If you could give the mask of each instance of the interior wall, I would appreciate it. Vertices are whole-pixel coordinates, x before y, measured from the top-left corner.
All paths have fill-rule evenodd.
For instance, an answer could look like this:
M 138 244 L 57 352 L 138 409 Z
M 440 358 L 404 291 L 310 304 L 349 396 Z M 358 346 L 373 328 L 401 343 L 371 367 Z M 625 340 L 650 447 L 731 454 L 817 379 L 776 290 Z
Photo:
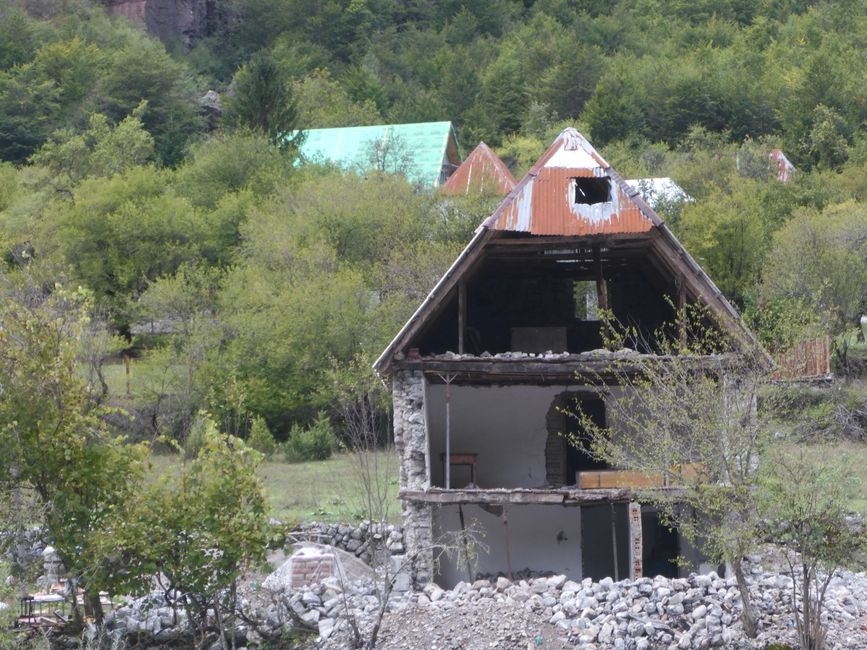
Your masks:
M 563 386 L 513 386 L 481 387 L 452 385 L 451 389 L 450 408 L 450 448 L 452 453 L 477 453 L 476 470 L 476 485 L 482 488 L 533 488 L 546 487 L 545 447 L 547 438 L 546 415 L 555 397 L 564 390 Z M 429 438 L 431 447 L 431 479 L 434 486 L 444 486 L 443 455 L 445 451 L 445 385 L 430 384 L 427 392 Z M 469 481 L 469 470 L 463 467 L 452 467 L 451 488 L 464 488 Z
M 585 394 L 589 398 L 598 397 L 594 390 L 577 386 L 469 386 L 451 385 L 450 390 L 450 427 L 451 453 L 477 453 L 475 484 L 481 488 L 548 488 L 545 451 L 548 436 L 547 415 L 555 399 L 565 391 Z M 427 384 L 426 401 L 431 485 L 444 487 L 443 455 L 445 451 L 445 384 Z M 451 473 L 451 488 L 463 488 L 470 482 L 469 468 L 453 465 Z M 622 389 L 613 386 L 605 402 L 622 396 Z M 610 421 L 609 426 L 617 430 L 618 424 Z
M 508 506 L 507 513 L 510 556 L 513 573 L 527 568 L 537 572 L 551 572 L 565 575 L 574 580 L 581 580 L 580 526 L 581 508 L 553 505 Z M 475 505 L 463 505 L 465 526 L 479 529 L 482 534 L 481 540 L 489 549 L 475 548 L 474 576 L 481 574 L 506 574 L 508 565 L 503 521 L 500 515 L 488 512 Z M 459 546 L 457 555 L 441 558 L 435 580 L 441 587 L 450 588 L 460 581 L 468 581 L 468 573 L 463 552 Z M 433 521 L 434 539 L 438 538 L 446 531 L 460 531 L 460 524 L 458 506 L 443 506 L 434 510 Z

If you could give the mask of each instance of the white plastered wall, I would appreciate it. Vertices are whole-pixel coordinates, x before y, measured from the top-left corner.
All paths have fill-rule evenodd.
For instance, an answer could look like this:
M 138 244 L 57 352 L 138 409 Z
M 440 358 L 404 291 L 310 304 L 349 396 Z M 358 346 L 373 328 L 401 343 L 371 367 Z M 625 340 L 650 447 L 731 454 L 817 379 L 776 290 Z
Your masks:
M 506 386 L 469 386 L 451 385 L 450 453 L 476 453 L 476 485 L 481 488 L 546 488 L 545 446 L 548 435 L 546 416 L 556 397 L 563 392 L 585 392 L 589 399 L 597 395 L 592 389 L 561 385 L 537 386 L 520 385 Z M 444 486 L 444 475 L 442 457 L 445 451 L 445 385 L 428 383 L 426 398 L 431 485 Z M 451 472 L 452 488 L 464 488 L 469 481 L 469 470 L 463 467 L 453 467 Z M 615 387 L 608 399 L 615 399 L 620 389 Z
M 529 568 L 537 572 L 550 572 L 566 575 L 575 580 L 581 579 L 580 508 L 551 505 L 508 506 L 507 512 L 511 565 L 514 572 Z M 479 540 L 489 549 L 476 548 L 473 563 L 475 575 L 506 573 L 507 563 L 505 532 L 502 517 L 474 505 L 463 505 L 464 521 L 467 528 L 478 528 L 483 534 Z M 441 586 L 450 588 L 460 581 L 468 581 L 464 551 L 458 543 L 454 552 L 440 559 L 436 581 Z M 444 506 L 434 510 L 433 530 L 435 540 L 445 531 L 461 531 L 458 506 Z

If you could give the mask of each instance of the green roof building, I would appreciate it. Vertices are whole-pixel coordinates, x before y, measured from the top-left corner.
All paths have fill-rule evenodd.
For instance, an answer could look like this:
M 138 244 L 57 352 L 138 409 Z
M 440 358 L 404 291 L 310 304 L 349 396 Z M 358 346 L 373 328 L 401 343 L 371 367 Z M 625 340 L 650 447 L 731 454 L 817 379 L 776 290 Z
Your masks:
M 403 173 L 410 182 L 428 190 L 438 188 L 461 163 L 455 131 L 450 121 L 315 129 L 306 130 L 300 152 L 302 161 L 316 163 L 332 163 L 342 168 L 360 171 L 377 170 L 392 173 Z

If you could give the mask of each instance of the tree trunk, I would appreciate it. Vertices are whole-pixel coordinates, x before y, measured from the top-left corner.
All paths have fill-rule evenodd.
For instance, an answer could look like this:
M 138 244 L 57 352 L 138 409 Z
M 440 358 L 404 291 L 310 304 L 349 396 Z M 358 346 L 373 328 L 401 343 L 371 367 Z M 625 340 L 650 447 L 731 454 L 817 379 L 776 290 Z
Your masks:
M 744 632 L 748 638 L 756 638 L 758 630 L 757 627 L 757 615 L 752 605 L 748 586 L 743 571 L 742 559 L 738 557 L 733 563 L 737 584 L 742 601 L 743 608 L 741 616 Z
M 94 592 L 90 587 L 85 587 L 84 599 L 86 615 L 93 617 L 95 625 L 99 628 L 102 627 L 104 620 L 104 614 L 98 591 Z

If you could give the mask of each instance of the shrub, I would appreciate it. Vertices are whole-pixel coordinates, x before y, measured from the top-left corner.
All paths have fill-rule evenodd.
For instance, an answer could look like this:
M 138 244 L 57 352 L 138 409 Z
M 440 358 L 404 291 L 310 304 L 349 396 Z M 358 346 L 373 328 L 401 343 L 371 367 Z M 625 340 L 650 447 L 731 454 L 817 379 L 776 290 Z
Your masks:
M 252 448 L 261 453 L 266 457 L 271 456 L 276 450 L 276 443 L 266 421 L 261 416 L 257 416 L 253 420 L 248 440 L 248 445 Z
M 288 463 L 315 460 L 325 460 L 331 456 L 336 446 L 336 438 L 330 421 L 324 412 L 320 412 L 313 424 L 306 428 L 294 424 L 288 438 L 283 447 L 284 454 Z
M 200 411 L 196 416 L 188 432 L 183 446 L 185 458 L 195 458 L 201 449 L 205 444 L 208 430 L 216 427 L 209 415 L 205 411 Z

